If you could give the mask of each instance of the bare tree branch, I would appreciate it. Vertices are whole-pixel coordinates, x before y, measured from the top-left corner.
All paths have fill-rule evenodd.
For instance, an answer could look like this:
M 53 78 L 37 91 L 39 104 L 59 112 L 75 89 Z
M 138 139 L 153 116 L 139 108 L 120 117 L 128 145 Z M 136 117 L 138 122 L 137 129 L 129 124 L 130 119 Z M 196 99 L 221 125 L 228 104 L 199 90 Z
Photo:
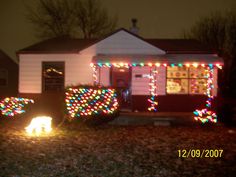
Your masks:
M 84 39 L 85 38 L 95 38 L 103 36 L 109 33 L 115 29 L 117 21 L 117 19 L 114 15 L 114 17 L 110 17 L 108 14 L 107 10 L 101 6 L 101 4 L 99 0 L 81 0 L 77 2 L 75 6 L 74 13 L 76 17 L 76 21 L 79 28 L 83 34 Z
M 213 49 L 215 49 L 222 58 L 223 56 L 224 62 L 224 77 L 223 75 L 224 84 L 221 84 L 227 87 L 232 83 L 236 83 L 233 76 L 236 75 L 236 12 L 234 11 L 230 11 L 230 12 L 223 14 L 219 12 L 217 12 L 213 14 L 208 17 L 204 17 L 200 19 L 199 20 L 186 35 L 187 37 L 194 38 L 204 43 Z M 235 86 L 231 86 L 233 90 L 233 87 L 236 91 L 236 85 Z
M 27 14 L 27 18 L 36 28 L 37 33 L 40 38 L 46 38 L 64 36 L 75 36 L 81 33 L 84 38 L 95 38 L 100 37 L 114 30 L 116 25 L 117 19 L 116 17 L 110 17 L 106 9 L 102 7 L 99 0 L 38 0 L 37 8 L 30 7 L 26 5 L 28 13 Z

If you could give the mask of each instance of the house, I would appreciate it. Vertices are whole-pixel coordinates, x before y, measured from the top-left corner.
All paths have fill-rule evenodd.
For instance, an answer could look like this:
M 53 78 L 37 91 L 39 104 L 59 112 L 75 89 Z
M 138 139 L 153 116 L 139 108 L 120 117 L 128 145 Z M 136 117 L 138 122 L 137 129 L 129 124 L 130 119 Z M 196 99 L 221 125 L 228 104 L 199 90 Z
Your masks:
M 26 94 L 36 95 L 53 91 L 59 91 L 68 86 L 80 84 L 96 84 L 106 86 L 111 86 L 117 88 L 120 98 L 120 103 L 122 108 L 129 109 L 133 111 L 145 111 L 149 110 L 181 112 L 192 111 L 199 107 L 205 105 L 205 100 L 210 96 L 217 96 L 217 84 L 218 70 L 223 64 L 222 59 L 206 47 L 197 41 L 185 39 L 144 39 L 137 35 L 125 29 L 120 29 L 100 40 L 74 39 L 63 37 L 59 38 L 49 39 L 21 50 L 18 52 L 20 72 L 19 73 L 19 93 L 22 95 Z
M 17 95 L 18 89 L 18 64 L 15 62 L 1 50 L 0 51 L 0 98 L 3 98 L 7 96 L 12 96 Z

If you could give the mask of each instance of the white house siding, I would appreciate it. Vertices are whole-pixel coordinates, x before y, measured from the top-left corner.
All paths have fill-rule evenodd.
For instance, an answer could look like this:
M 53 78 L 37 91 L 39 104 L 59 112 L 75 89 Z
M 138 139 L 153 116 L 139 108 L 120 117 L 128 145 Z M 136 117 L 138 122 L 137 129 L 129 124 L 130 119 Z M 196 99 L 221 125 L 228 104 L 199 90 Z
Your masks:
M 91 63 L 92 57 L 91 55 L 68 54 L 67 54 L 20 54 L 20 59 L 19 64 L 20 68 L 19 73 L 19 92 L 22 93 L 42 93 L 42 62 L 51 62 L 64 61 L 65 63 L 65 86 L 67 86 L 79 84 L 91 84 L 93 83 L 92 74 L 92 70 L 90 66 L 88 65 Z
M 101 67 L 98 73 L 99 74 L 98 76 L 99 80 L 99 84 L 103 86 L 110 86 L 110 68 L 108 67 Z
M 150 75 L 150 67 L 146 66 L 144 67 L 133 67 L 132 70 L 132 84 L 131 82 L 132 88 L 132 95 L 150 95 L 149 86 L 150 78 L 149 80 L 148 75 Z M 165 89 L 166 85 L 166 68 L 164 67 L 158 67 L 157 70 L 158 71 L 157 78 L 157 94 L 160 95 L 165 95 L 166 93 Z M 142 77 L 136 77 L 136 75 L 142 75 Z
M 160 95 L 166 95 L 166 67 L 162 66 L 163 67 L 158 67 L 157 72 L 158 70 L 157 79 L 157 94 Z
M 213 92 L 213 96 L 217 96 L 218 84 L 217 79 L 218 81 L 218 69 L 216 68 L 214 68 L 213 73 L 213 87 L 214 85 Z
M 139 54 L 146 55 L 144 54 L 151 55 L 158 55 L 165 54 L 165 51 L 161 50 L 154 46 L 124 31 L 120 31 L 106 38 L 91 46 L 81 51 L 81 53 L 87 53 L 106 54 L 126 54 L 124 55 L 131 54 Z

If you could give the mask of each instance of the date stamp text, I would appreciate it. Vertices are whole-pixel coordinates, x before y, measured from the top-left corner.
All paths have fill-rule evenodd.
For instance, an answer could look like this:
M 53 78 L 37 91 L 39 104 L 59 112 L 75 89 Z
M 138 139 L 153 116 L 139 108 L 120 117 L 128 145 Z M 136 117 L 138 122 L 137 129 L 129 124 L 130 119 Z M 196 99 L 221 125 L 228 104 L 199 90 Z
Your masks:
M 178 157 L 181 158 L 219 158 L 223 156 L 223 149 L 187 149 L 189 150 L 185 149 L 178 149 Z

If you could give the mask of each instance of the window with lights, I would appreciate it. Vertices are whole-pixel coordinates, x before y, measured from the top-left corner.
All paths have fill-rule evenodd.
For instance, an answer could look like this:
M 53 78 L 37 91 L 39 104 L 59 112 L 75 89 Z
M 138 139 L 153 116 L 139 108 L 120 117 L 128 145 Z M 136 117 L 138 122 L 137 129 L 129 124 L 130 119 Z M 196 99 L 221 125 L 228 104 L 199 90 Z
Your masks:
M 168 66 L 167 69 L 167 86 L 166 88 L 167 94 L 204 94 L 206 93 L 207 85 L 207 69 L 203 67 L 199 67 L 189 66 L 191 67 L 183 66 Z

